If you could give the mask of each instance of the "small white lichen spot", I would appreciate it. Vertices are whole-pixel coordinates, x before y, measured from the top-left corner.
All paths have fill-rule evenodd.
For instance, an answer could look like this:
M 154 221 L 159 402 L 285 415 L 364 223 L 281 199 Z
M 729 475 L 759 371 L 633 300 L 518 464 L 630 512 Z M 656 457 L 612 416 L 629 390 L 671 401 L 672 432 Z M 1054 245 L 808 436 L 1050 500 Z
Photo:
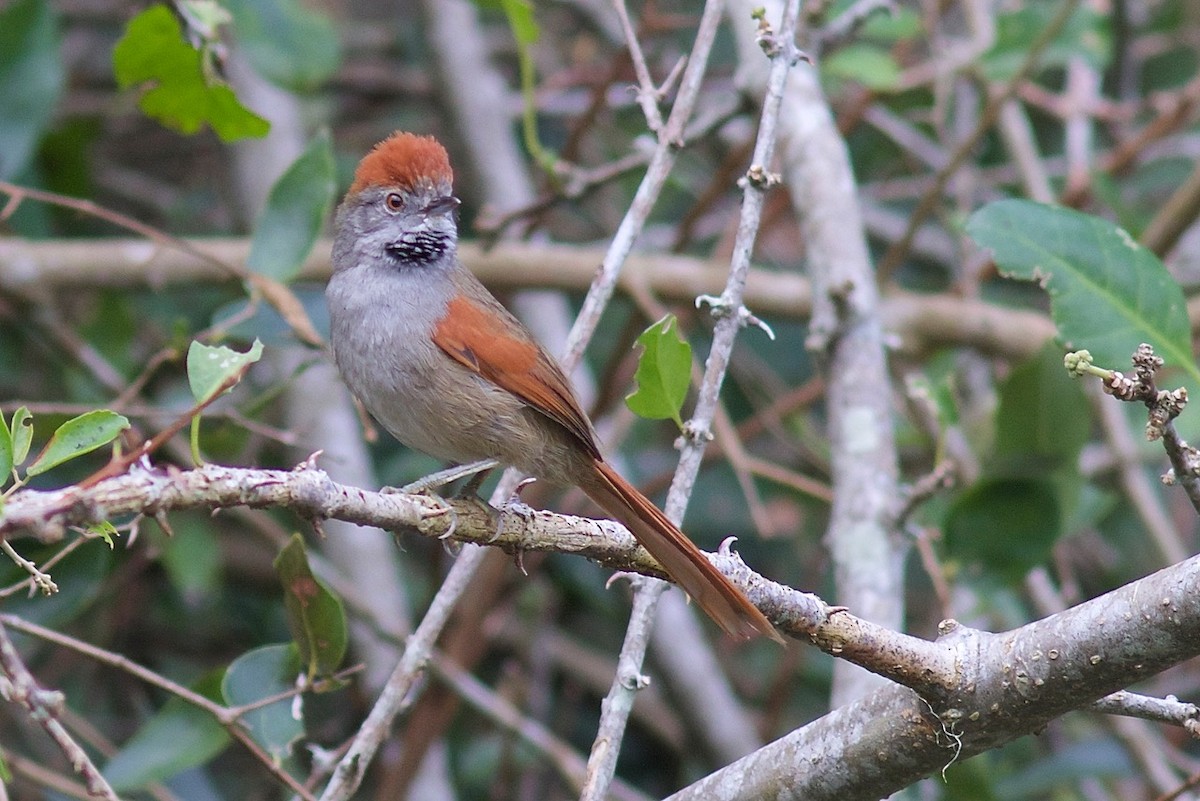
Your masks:
M 879 439 L 875 411 L 869 407 L 861 406 L 856 406 L 846 410 L 843 419 L 842 439 L 848 451 L 855 454 L 870 453 L 878 447 Z
M 1118 227 L 1116 231 L 1123 244 L 1131 250 L 1136 251 L 1140 249 L 1140 246 L 1125 229 Z

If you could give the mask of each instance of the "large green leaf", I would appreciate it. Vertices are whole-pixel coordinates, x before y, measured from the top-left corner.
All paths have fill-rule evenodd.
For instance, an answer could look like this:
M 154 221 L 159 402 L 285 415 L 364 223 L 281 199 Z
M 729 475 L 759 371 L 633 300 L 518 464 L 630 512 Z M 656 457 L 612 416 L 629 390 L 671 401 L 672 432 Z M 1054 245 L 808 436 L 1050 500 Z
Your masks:
M 205 68 L 202 53 L 185 41 L 178 20 L 166 6 L 159 4 L 146 9 L 129 22 L 124 35 L 114 48 L 113 60 L 116 79 L 120 87 L 145 86 L 139 104 L 143 112 L 167 126 L 186 134 L 196 133 L 206 122 L 224 142 L 266 135 L 270 124 L 241 105 L 231 89 Z
M 228 706 L 243 706 L 292 689 L 295 685 L 295 680 L 303 670 L 296 647 L 292 643 L 264 646 L 245 653 L 229 666 L 222 682 L 222 694 Z M 300 707 L 293 699 L 285 699 L 248 711 L 242 719 L 251 737 L 278 762 L 283 762 L 291 753 L 293 745 L 304 733 L 303 715 L 292 714 L 294 709 L 299 711 Z
M 1193 360 L 1189 325 L 1183 293 L 1157 257 L 1135 241 L 1128 233 L 1104 220 L 1067 209 L 1021 200 L 1004 200 L 989 204 L 969 217 L 965 230 L 977 243 L 993 251 L 996 263 L 1003 275 L 1040 282 L 1051 299 L 1051 312 L 1063 344 L 1069 349 L 1089 349 L 1099 367 L 1127 370 L 1134 350 L 1142 342 L 1150 343 L 1169 365 L 1187 370 L 1194 388 L 1200 383 L 1200 373 Z
M 226 0 L 226 4 L 234 19 L 234 27 L 239 44 L 243 46 L 254 68 L 270 81 L 292 90 L 310 92 L 333 75 L 340 61 L 339 44 L 337 30 L 329 17 L 295 0 Z
M 17 0 L 4 6 L 0 3 L 0 179 L 10 179 L 25 169 L 33 155 L 39 138 L 51 121 L 64 83 L 64 71 L 59 54 L 59 40 L 56 21 L 47 0 Z
M 122 793 L 138 790 L 153 782 L 165 780 L 186 769 L 206 763 L 222 751 L 232 741 L 229 733 L 211 714 L 178 698 L 170 698 L 162 708 L 145 722 L 104 767 L 103 773 L 117 792 Z M 220 672 L 207 676 L 195 689 L 206 697 L 219 701 Z
M 329 676 L 339 668 L 346 653 L 348 638 L 346 615 L 341 601 L 322 581 L 313 574 L 308 562 L 303 539 L 297 532 L 281 551 L 274 564 L 284 588 L 284 598 L 289 627 L 304 667 L 310 680 Z
M 254 271 L 285 282 L 295 277 L 315 243 L 334 199 L 335 188 L 335 166 L 330 138 L 327 132 L 318 135 L 276 182 L 269 195 L 266 208 L 255 229 L 248 265 Z
M 1018 581 L 1033 567 L 1045 561 L 1062 530 L 1062 513 L 1058 490 L 1050 480 L 1012 477 L 983 479 L 956 497 L 948 510 L 943 526 L 946 548 L 951 558 L 976 566 L 986 575 L 997 575 L 1008 581 Z
M 1063 367 L 1061 348 L 1047 343 L 1035 357 L 1017 366 L 998 387 L 999 405 L 996 413 L 995 460 L 1011 470 L 1031 471 L 1037 469 L 1048 471 L 1060 468 L 1074 469 L 1079 452 L 1088 439 L 1091 426 L 1090 408 L 1079 381 L 1072 378 Z
M 27 474 L 31 476 L 43 473 L 67 461 L 92 451 L 112 441 L 124 430 L 130 427 L 128 419 L 110 410 L 93 410 L 66 421 L 56 430 L 45 447 L 28 469 Z
M 672 419 L 682 428 L 681 410 L 690 384 L 691 364 L 691 346 L 680 336 L 674 315 L 667 315 L 644 331 L 637 341 L 643 348 L 635 375 L 637 389 L 626 397 L 626 404 L 635 414 L 648 419 Z

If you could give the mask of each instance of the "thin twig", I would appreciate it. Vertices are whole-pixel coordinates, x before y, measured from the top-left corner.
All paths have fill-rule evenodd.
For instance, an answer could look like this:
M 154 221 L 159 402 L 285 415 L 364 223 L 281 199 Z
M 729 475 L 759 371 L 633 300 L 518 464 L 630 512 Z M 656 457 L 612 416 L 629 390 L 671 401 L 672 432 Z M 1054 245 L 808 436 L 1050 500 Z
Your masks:
M 40 725 L 59 748 L 70 765 L 83 779 L 90 796 L 108 801 L 119 801 L 118 796 L 85 751 L 66 730 L 59 719 L 59 712 L 64 702 L 63 694 L 42 689 L 27 668 L 7 634 L 4 625 L 0 623 L 0 685 L 0 696 L 25 707 L 31 719 Z
M 493 691 L 468 672 L 438 652 L 430 662 L 431 673 L 448 686 L 465 701 L 499 726 L 517 735 L 521 740 L 541 754 L 554 768 L 569 788 L 576 793 L 582 786 L 586 768 L 586 762 L 570 745 L 557 737 L 539 722 L 528 717 L 504 697 Z M 624 801 L 646 801 L 647 797 L 622 782 L 615 782 L 610 795 Z
M 653 84 L 646 61 L 630 19 L 624 0 L 614 0 L 614 6 L 624 34 L 632 63 L 638 82 L 637 97 L 643 111 L 649 130 L 656 133 L 662 128 L 663 120 L 658 104 L 660 92 Z
M 1200 737 L 1200 708 L 1195 704 L 1180 701 L 1172 696 L 1158 698 L 1122 690 L 1100 699 L 1091 705 L 1093 711 L 1136 718 L 1170 724 L 1185 728 L 1194 737 Z
M 120 655 L 68 636 L 10 614 L 0 614 L 0 638 L 5 626 L 80 653 L 96 661 L 125 672 L 211 714 L 236 739 L 278 780 L 306 801 L 314 801 L 314 797 L 254 741 L 240 725 L 238 717 L 233 711 L 183 686 Z
M 680 461 L 663 511 L 676 523 L 682 520 L 710 436 L 710 427 L 719 407 L 719 395 L 736 335 L 751 317 L 743 305 L 743 293 L 754 243 L 760 223 L 764 194 L 769 183 L 765 171 L 770 167 L 775 144 L 776 124 L 788 71 L 799 55 L 794 46 L 795 28 L 800 6 L 798 0 L 787 0 L 778 32 L 772 34 L 773 59 L 751 167 L 743 183 L 743 204 L 728 279 L 720 300 L 714 306 L 714 312 L 719 314 L 696 408 L 687 424 Z M 613 777 L 628 716 L 636 691 L 641 686 L 640 677 L 657 601 L 666 587 L 661 582 L 639 579 L 634 581 L 634 609 L 618 663 L 618 676 L 604 702 L 598 732 L 588 763 L 588 780 L 580 801 L 602 800 Z M 702 31 L 710 12 L 718 11 L 719 3 L 708 2 L 701 24 Z M 697 50 L 703 35 L 697 34 Z
M 971 155 L 980 141 L 996 122 L 1006 102 L 1012 98 L 1037 65 L 1042 54 L 1069 20 L 1078 4 L 1078 0 L 1063 0 L 1058 12 L 1040 31 L 1029 47 L 1019 68 L 1000 90 L 989 98 L 972 130 L 959 144 L 944 167 L 937 172 L 933 182 L 924 193 L 909 218 L 908 225 L 902 237 L 891 246 L 879 262 L 877 268 L 880 280 L 886 280 L 907 255 L 917 231 L 928 215 L 933 212 L 950 180 Z
M 413 635 L 409 639 L 403 655 L 369 714 L 361 725 L 350 746 L 339 762 L 329 782 L 320 797 L 320 801 L 344 801 L 353 796 L 378 748 L 387 734 L 396 715 L 412 700 L 410 692 L 431 656 L 434 641 L 443 628 L 458 599 L 466 589 L 487 552 L 482 546 L 467 546 L 458 557 Z

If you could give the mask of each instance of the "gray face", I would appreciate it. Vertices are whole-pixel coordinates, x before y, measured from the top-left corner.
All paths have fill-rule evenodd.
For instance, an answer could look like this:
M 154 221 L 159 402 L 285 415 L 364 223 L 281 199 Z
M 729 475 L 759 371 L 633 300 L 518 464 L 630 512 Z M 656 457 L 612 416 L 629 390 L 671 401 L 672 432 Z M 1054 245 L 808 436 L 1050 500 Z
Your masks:
M 334 248 L 334 270 L 345 269 L 354 263 L 391 264 L 397 267 L 429 265 L 454 252 L 457 236 L 457 227 L 454 213 L 460 203 L 451 194 L 449 184 L 422 184 L 409 193 L 386 187 L 370 187 L 346 199 L 338 210 Z

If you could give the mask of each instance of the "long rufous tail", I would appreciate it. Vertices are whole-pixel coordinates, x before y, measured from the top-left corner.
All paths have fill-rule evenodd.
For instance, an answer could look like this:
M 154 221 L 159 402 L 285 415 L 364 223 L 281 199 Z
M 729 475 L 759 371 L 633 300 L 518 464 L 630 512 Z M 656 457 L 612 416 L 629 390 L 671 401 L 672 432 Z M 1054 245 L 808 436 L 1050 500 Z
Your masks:
M 626 526 L 639 542 L 665 569 L 667 573 L 728 635 L 740 639 L 747 639 L 760 633 L 779 641 L 783 639 L 767 619 L 728 578 L 724 576 L 660 509 L 604 462 L 597 459 L 595 481 L 581 482 L 582 489 L 602 508 Z

